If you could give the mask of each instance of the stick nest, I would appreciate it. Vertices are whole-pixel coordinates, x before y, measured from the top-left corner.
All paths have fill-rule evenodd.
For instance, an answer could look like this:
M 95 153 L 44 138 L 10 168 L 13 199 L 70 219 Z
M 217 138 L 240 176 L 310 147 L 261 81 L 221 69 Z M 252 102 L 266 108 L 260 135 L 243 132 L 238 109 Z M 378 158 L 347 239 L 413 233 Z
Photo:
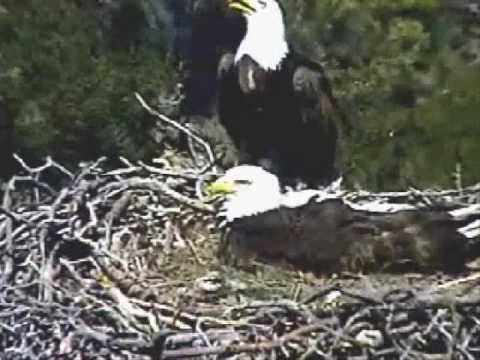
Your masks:
M 216 175 L 215 169 L 199 165 L 209 161 L 210 154 L 190 156 L 171 151 L 152 164 L 123 162 L 124 166 L 113 170 L 103 168 L 104 159 L 83 165 L 73 174 L 50 158 L 41 166 L 34 169 L 17 157 L 24 170 L 4 185 L 0 210 L 0 348 L 4 359 L 331 359 L 480 359 L 480 298 L 477 284 L 479 276 L 474 273 L 455 278 L 442 274 L 375 275 L 337 274 L 321 277 L 299 273 L 285 266 L 258 264 L 255 272 L 246 272 L 224 265 L 217 255 L 220 237 L 215 216 L 215 203 L 203 198 L 203 183 Z M 355 194 L 356 199 L 377 201 L 379 196 L 416 201 L 435 201 L 478 202 L 479 187 L 456 191 L 428 192 L 412 191 L 379 195 L 365 192 Z

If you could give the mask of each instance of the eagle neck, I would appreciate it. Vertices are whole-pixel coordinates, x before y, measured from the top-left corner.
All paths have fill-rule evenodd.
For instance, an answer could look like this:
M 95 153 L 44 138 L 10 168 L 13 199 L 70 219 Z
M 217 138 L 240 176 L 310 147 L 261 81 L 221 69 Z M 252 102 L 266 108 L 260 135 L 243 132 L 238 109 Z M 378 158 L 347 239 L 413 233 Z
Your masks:
M 279 189 L 273 188 L 266 190 L 259 194 L 257 191 L 248 192 L 234 196 L 227 200 L 224 207 L 224 214 L 228 222 L 231 222 L 237 219 L 243 218 L 260 214 L 280 207 L 282 202 L 282 195 Z

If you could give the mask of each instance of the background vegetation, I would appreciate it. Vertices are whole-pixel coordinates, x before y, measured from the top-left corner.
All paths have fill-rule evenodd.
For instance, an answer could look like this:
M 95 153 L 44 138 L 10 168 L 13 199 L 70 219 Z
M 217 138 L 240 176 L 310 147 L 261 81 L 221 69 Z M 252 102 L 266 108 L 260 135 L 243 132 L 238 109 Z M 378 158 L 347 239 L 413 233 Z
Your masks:
M 166 43 L 159 30 L 157 41 L 151 41 L 144 29 L 146 20 L 139 8 L 127 2 L 110 9 L 96 5 L 94 1 L 79 2 L 68 0 L 13 0 L 1 2 L 3 10 L 0 14 L 0 92 L 7 100 L 14 119 L 16 151 L 32 160 L 48 154 L 70 164 L 104 155 L 117 157 L 123 155 L 136 159 L 153 156 L 155 143 L 149 135 L 154 124 L 134 99 L 133 92 L 138 91 L 151 98 L 172 87 L 172 75 L 166 57 Z
M 461 170 L 463 184 L 480 180 L 480 167 L 478 163 L 480 127 L 477 117 L 480 107 L 478 55 L 480 47 L 480 28 L 478 20 L 465 1 L 420 0 L 375 1 L 351 0 L 285 0 L 291 38 L 298 48 L 324 64 L 334 84 L 334 90 L 354 129 L 346 138 L 342 155 L 346 176 L 351 184 L 376 189 L 454 185 L 453 171 Z M 14 121 L 15 150 L 32 159 L 49 154 L 62 161 L 75 162 L 104 155 L 124 155 L 132 159 L 147 158 L 161 150 L 152 133 L 153 122 L 136 103 L 132 95 L 137 90 L 150 100 L 171 91 L 177 74 L 168 58 L 171 53 L 171 29 L 177 26 L 163 6 L 164 0 L 136 1 L 0 0 L 0 96 L 6 99 Z M 202 0 L 183 0 L 185 11 L 194 11 L 193 5 Z
M 473 1 L 408 0 L 394 1 L 329 0 L 290 0 L 286 2 L 290 22 L 291 36 L 303 51 L 324 62 L 334 83 L 334 89 L 352 123 L 353 131 L 344 149 L 344 166 L 351 182 L 377 189 L 454 185 L 454 171 L 461 171 L 463 183 L 471 183 L 480 178 L 480 167 L 478 163 L 480 127 L 478 116 L 480 109 L 480 75 L 478 63 L 480 46 L 480 28 Z

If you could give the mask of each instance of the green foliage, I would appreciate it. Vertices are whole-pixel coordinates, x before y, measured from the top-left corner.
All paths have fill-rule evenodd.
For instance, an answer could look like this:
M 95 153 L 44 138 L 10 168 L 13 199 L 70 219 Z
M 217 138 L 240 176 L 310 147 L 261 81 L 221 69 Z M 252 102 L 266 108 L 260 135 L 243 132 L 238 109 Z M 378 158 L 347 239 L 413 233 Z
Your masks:
M 135 101 L 133 94 L 136 90 L 145 95 L 152 96 L 167 88 L 172 82 L 170 71 L 165 56 L 156 49 L 143 47 L 110 50 L 108 42 L 99 35 L 98 19 L 93 9 L 74 1 L 42 0 L 20 1 L 14 0 L 3 3 L 8 12 L 0 14 L 0 94 L 4 94 L 14 111 L 17 149 L 29 157 L 51 154 L 63 161 L 73 162 L 105 155 L 117 156 L 122 154 L 132 158 L 139 158 L 152 153 L 154 144 L 149 139 L 149 130 L 153 125 L 152 120 L 145 117 L 145 113 Z
M 440 1 L 430 0 L 375 1 L 351 0 L 285 0 L 288 15 L 290 36 L 299 50 L 324 63 L 334 84 L 334 90 L 354 128 L 342 151 L 347 180 L 352 184 L 373 189 L 396 189 L 411 186 L 453 186 L 453 171 L 460 164 L 465 185 L 480 179 L 480 169 L 474 165 L 476 154 L 480 153 L 480 143 L 475 140 L 480 129 L 476 116 L 480 108 L 477 90 L 479 81 L 478 68 L 470 65 L 479 58 L 480 40 L 478 24 L 468 22 L 466 14 L 454 14 L 445 10 Z
M 325 64 L 334 86 L 334 91 L 355 130 L 346 140 L 342 153 L 347 182 L 371 189 L 397 189 L 409 186 L 453 186 L 452 172 L 461 165 L 464 185 L 479 180 L 480 168 L 475 163 L 480 147 L 477 115 L 480 105 L 477 89 L 480 77 L 476 64 L 480 57 L 480 25 L 462 14 L 446 11 L 439 0 L 282 0 L 287 10 L 290 36 L 298 49 Z M 172 72 L 165 55 L 165 37 L 141 31 L 142 22 L 152 22 L 157 14 L 142 1 L 124 0 L 125 11 L 113 16 L 110 22 L 120 26 L 108 33 L 104 28 L 109 19 L 104 19 L 95 2 L 67 0 L 3 0 L 0 6 L 0 96 L 6 98 L 15 116 L 16 149 L 32 158 L 52 153 L 59 160 L 71 162 L 106 155 L 117 156 L 121 154 L 133 159 L 151 156 L 156 149 L 150 135 L 153 122 L 133 99 L 135 90 L 150 98 L 168 91 L 173 83 Z M 135 10 L 137 2 L 148 10 L 143 14 Z
M 375 109 L 367 111 L 361 116 L 362 127 L 356 130 L 354 140 L 349 146 L 349 167 L 355 181 L 361 184 L 374 184 L 378 188 L 391 188 L 404 189 L 409 186 L 424 187 L 433 186 L 444 187 L 453 185 L 453 174 L 457 164 L 461 165 L 464 184 L 470 184 L 480 179 L 480 169 L 477 164 L 478 160 L 480 128 L 477 115 L 480 111 L 480 96 L 476 92 L 480 78 L 479 67 L 473 67 L 449 76 L 445 82 L 446 91 L 436 93 L 423 103 L 411 109 L 401 109 L 385 113 Z

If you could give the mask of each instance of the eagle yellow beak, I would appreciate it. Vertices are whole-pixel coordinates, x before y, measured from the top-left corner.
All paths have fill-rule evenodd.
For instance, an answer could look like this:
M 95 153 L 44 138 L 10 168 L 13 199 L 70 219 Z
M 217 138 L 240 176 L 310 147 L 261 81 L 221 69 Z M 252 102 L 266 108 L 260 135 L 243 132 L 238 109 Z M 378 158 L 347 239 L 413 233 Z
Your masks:
M 236 192 L 235 185 L 232 181 L 222 180 L 221 178 L 207 186 L 206 190 L 207 194 L 211 196 L 218 195 L 226 195 L 231 194 Z
M 253 14 L 256 10 L 252 5 L 250 0 L 227 0 L 228 6 L 230 9 L 235 10 L 239 12 L 244 15 L 249 15 Z

